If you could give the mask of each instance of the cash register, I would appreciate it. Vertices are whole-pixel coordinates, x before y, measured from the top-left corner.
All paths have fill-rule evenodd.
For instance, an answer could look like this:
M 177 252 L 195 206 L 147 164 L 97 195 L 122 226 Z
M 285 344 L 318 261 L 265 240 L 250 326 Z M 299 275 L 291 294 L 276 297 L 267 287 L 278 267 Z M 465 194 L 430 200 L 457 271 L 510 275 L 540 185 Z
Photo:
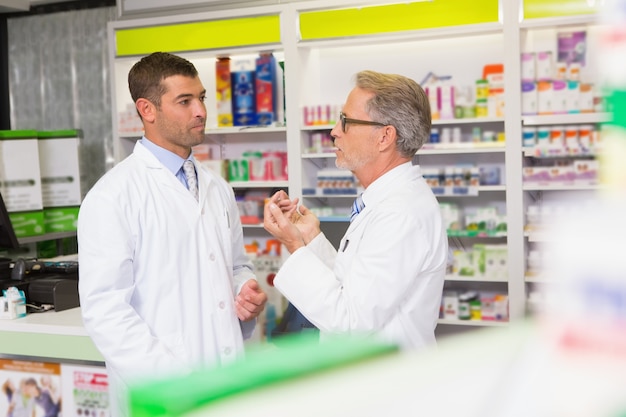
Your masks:
M 33 311 L 40 311 L 50 309 L 61 311 L 79 306 L 78 283 L 78 261 L 41 261 L 36 259 L 12 258 L 0 258 L 0 295 L 5 290 L 11 287 L 15 287 L 24 292 L 27 305 Z M 19 249 L 19 243 L 10 220 L 2 195 L 0 193 L 0 248 L 7 249 Z

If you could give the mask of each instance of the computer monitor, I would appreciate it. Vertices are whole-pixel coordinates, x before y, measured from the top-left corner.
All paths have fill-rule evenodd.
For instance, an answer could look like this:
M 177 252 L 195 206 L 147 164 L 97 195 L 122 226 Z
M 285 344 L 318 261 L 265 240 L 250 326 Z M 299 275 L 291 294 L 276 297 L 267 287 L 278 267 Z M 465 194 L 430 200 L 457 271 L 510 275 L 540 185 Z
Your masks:
M 8 212 L 1 194 L 0 192 L 0 248 L 7 249 L 19 249 L 19 243 L 15 234 L 13 226 L 10 220 Z

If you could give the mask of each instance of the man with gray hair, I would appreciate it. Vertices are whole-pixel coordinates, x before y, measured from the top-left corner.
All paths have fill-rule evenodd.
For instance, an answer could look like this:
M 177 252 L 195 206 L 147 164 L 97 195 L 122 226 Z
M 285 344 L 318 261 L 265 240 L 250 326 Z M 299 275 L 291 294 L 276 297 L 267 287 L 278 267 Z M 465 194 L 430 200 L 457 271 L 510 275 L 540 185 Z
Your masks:
M 324 334 L 367 334 L 404 348 L 421 348 L 435 343 L 434 333 L 439 313 L 447 259 L 447 237 L 437 200 L 421 174 L 419 166 L 412 164 L 413 156 L 430 137 L 431 115 L 428 99 L 422 88 L 412 79 L 400 75 L 363 71 L 356 74 L 356 85 L 349 94 L 336 125 L 331 132 L 335 147 L 337 167 L 350 170 L 366 190 L 354 202 L 351 223 L 336 250 L 320 230 L 318 218 L 307 208 L 281 191 L 272 196 L 265 209 L 265 228 L 285 245 L 290 254 L 275 278 L 274 285 L 294 306 Z

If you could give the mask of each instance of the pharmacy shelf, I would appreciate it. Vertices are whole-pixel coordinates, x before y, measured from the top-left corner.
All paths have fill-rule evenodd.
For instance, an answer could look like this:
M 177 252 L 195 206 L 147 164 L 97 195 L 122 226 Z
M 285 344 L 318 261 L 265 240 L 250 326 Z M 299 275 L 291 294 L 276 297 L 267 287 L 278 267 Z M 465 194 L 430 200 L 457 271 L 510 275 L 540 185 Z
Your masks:
M 334 153 L 328 152 L 324 152 L 320 153 L 302 153 L 301 158 L 306 159 L 310 159 L 329 158 L 336 158 L 336 154 L 333 152 Z
M 575 184 L 523 184 L 523 191 L 591 191 L 598 190 L 602 188 L 602 186 L 597 184 L 583 184 L 579 185 Z
M 504 118 L 494 117 L 479 117 L 475 118 L 467 118 L 445 119 L 440 119 L 432 120 L 432 126 L 447 125 L 456 125 L 469 124 L 474 125 L 478 124 L 495 123 L 504 123 Z
M 465 282 L 500 282 L 504 283 L 509 281 L 507 277 L 496 277 L 474 276 L 450 275 L 446 275 L 445 279 L 446 281 Z
M 263 223 L 247 224 L 245 223 L 241 226 L 245 229 L 264 229 L 264 227 Z
M 58 232 L 32 236 L 18 238 L 18 244 L 26 244 L 39 242 L 46 241 L 57 240 L 76 237 L 77 233 L 76 231 L 70 231 L 66 232 Z
M 224 8 L 197 13 L 120 20 L 109 24 L 109 48 L 111 60 L 114 131 L 118 131 L 116 107 L 126 104 L 123 97 L 127 94 L 126 73 L 137 56 L 116 56 L 115 31 L 142 27 L 155 27 L 272 14 L 281 15 L 280 43 L 267 45 L 245 44 L 216 50 L 200 48 L 181 53 L 193 61 L 198 57 L 200 70 L 210 81 L 205 87 L 214 92 L 212 65 L 216 56 L 254 54 L 264 50 L 282 51 L 288 70 L 285 75 L 286 126 L 207 129 L 208 141 L 214 141 L 221 147 L 242 148 L 247 141 L 253 149 L 263 149 L 264 141 L 275 145 L 278 139 L 283 140 L 288 152 L 289 181 L 231 182 L 233 188 L 242 189 L 289 187 L 289 195 L 323 206 L 329 205 L 344 206 L 344 199 L 353 199 L 355 194 L 305 195 L 302 191 L 314 187 L 316 170 L 334 165 L 335 152 L 305 153 L 312 131 L 329 131 L 335 127 L 334 123 L 306 126 L 302 122 L 302 106 L 325 104 L 335 105 L 342 102 L 350 88 L 350 80 L 356 71 L 372 66 L 380 71 L 402 73 L 419 81 L 431 70 L 438 75 L 452 75 L 460 85 L 473 85 L 485 64 L 502 62 L 507 70 L 504 75 L 505 92 L 504 118 L 439 119 L 433 121 L 432 126 L 459 126 L 465 138 L 474 125 L 505 132 L 505 142 L 425 145 L 416 155 L 421 165 L 483 164 L 493 162 L 504 166 L 503 177 L 507 184 L 478 187 L 478 195 L 437 195 L 443 201 L 471 197 L 458 203 L 470 206 L 504 202 L 507 216 L 508 290 L 511 322 L 523 320 L 526 316 L 525 261 L 528 242 L 535 237 L 523 234 L 526 208 L 535 191 L 560 191 L 595 190 L 602 187 L 591 185 L 539 185 L 522 183 L 523 157 L 531 157 L 522 147 L 522 126 L 529 126 L 606 123 L 612 119 L 609 113 L 522 116 L 520 81 L 521 53 L 535 45 L 523 43 L 531 32 L 560 28 L 577 30 L 597 24 L 597 15 L 563 16 L 541 19 L 520 19 L 520 10 L 524 10 L 522 0 L 499 1 L 498 20 L 494 22 L 390 32 L 342 35 L 313 40 L 302 37 L 300 17 L 308 12 L 340 10 L 360 7 L 371 2 L 352 0 L 313 0 L 258 7 Z M 117 161 L 131 150 L 132 141 L 117 137 L 114 148 Z M 321 217 L 324 222 L 347 223 L 347 216 Z M 462 14 L 472 6 L 461 2 L 456 5 L 455 15 Z M 262 226 L 245 226 L 251 229 Z
M 233 181 L 229 183 L 232 188 L 239 189 L 247 189 L 270 188 L 286 188 L 289 184 L 287 180 L 280 181 Z
M 587 153 L 573 154 L 565 153 L 557 155 L 542 155 L 539 149 L 532 148 L 523 148 L 523 156 L 525 157 L 539 159 L 555 159 L 588 158 L 596 158 L 600 156 L 601 152 L 597 150 L 592 153 Z
M 336 125 L 334 124 L 326 124 L 322 125 L 305 125 L 300 128 L 300 130 L 305 131 L 321 131 L 332 130 L 332 128 Z
M 585 113 L 571 114 L 549 115 L 523 116 L 522 121 L 525 126 L 555 125 L 576 124 L 592 124 L 608 122 L 612 120 L 612 113 L 597 112 L 599 113 Z
M 554 283 L 554 280 L 544 275 L 538 274 L 533 274 L 527 273 L 524 278 L 526 283 Z
M 457 154 L 470 154 L 474 153 L 478 154 L 489 153 L 505 153 L 505 142 L 486 142 L 482 143 L 478 143 L 441 144 L 427 144 L 418 151 L 417 155 Z
M 269 125 L 267 126 L 244 126 L 226 127 L 214 129 L 207 129 L 204 134 L 211 135 L 230 135 L 246 133 L 252 134 L 263 133 L 286 133 L 286 127 L 280 126 Z
M 446 325 L 469 326 L 494 327 L 506 327 L 510 323 L 502 321 L 478 320 L 470 320 L 448 319 L 439 319 L 436 323 Z

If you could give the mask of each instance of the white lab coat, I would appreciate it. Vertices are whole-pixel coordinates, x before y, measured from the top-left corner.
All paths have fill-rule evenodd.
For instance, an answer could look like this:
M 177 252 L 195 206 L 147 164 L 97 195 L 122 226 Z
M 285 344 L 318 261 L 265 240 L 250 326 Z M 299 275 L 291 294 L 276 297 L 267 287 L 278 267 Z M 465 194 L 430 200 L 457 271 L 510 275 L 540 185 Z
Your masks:
M 112 416 L 125 414 L 125 395 L 128 383 L 138 379 L 189 371 L 202 366 L 215 366 L 233 361 L 244 353 L 242 329 L 246 337 L 251 334 L 255 321 L 240 324 L 234 308 L 234 298 L 245 281 L 254 277 L 251 264 L 244 251 L 242 227 L 233 191 L 223 179 L 196 163 L 199 186 L 199 203 L 185 187 L 154 155 L 138 141 L 132 154 L 102 177 L 86 196 L 79 211 L 78 230 L 80 279 L 79 288 L 81 307 L 85 328 L 105 359 L 112 393 Z
M 325 334 L 331 333 L 372 335 L 402 348 L 418 348 L 435 344 L 434 332 L 439 314 L 447 260 L 447 238 L 438 203 L 422 176 L 419 168 L 409 162 L 393 169 L 372 183 L 362 195 L 366 206 L 350 225 L 337 251 L 321 233 L 306 246 L 297 250 L 286 259 L 274 280 L 274 286 Z

